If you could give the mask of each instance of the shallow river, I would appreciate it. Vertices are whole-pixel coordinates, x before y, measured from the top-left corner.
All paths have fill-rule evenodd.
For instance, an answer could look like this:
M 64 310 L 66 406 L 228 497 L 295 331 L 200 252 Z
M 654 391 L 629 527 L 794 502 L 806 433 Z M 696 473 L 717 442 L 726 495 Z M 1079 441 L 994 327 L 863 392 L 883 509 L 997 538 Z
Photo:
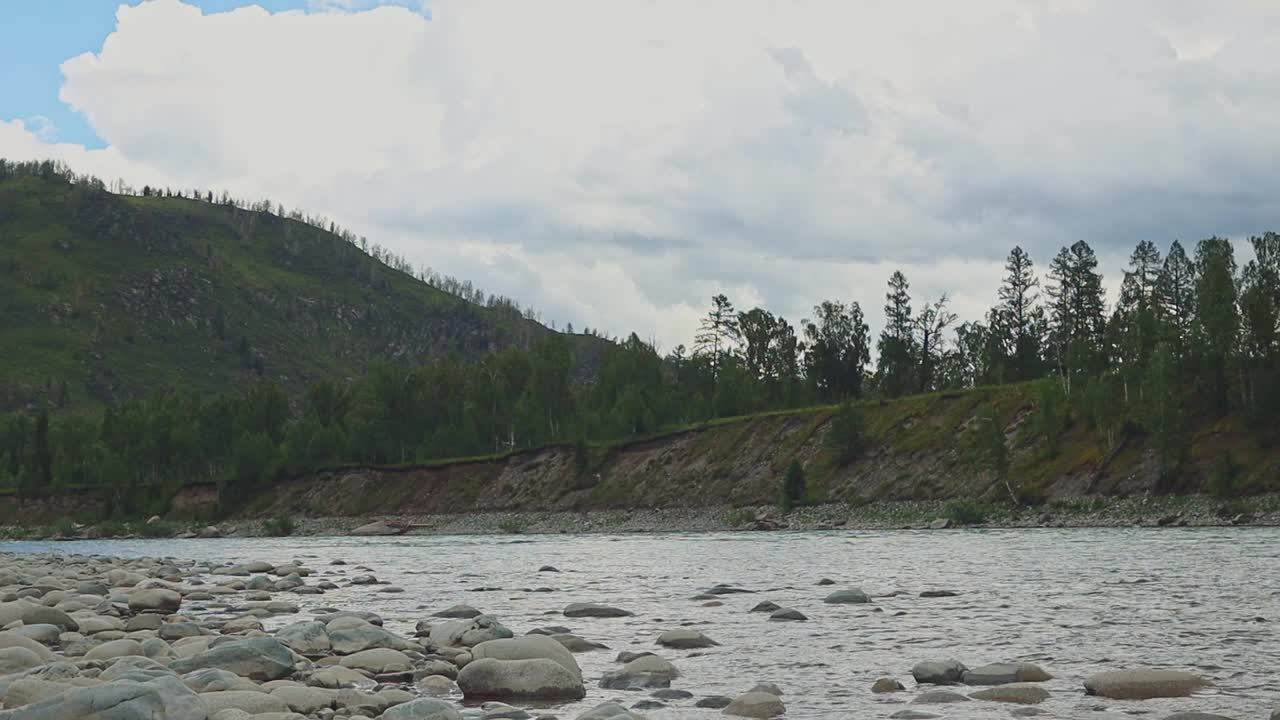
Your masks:
M 563 625 L 612 649 L 576 655 L 589 685 L 586 701 L 554 709 L 562 718 L 615 697 L 629 706 L 647 695 L 599 689 L 595 684 L 620 650 L 652 649 L 673 660 L 683 675 L 671 685 L 700 695 L 737 695 L 760 681 L 774 681 L 783 688 L 789 718 L 888 718 L 916 694 L 871 695 L 868 688 L 879 675 L 894 676 L 911 688 L 910 667 L 919 660 L 956 658 L 970 666 L 1014 660 L 1036 662 L 1056 677 L 1045 686 L 1053 696 L 1040 707 L 1057 717 L 1104 718 L 1144 714 L 1158 719 L 1177 711 L 1217 712 L 1235 718 L 1267 718 L 1280 702 L 1280 529 L 1154 529 L 1005 531 L 772 533 L 691 535 L 226 539 L 173 541 L 100 541 L 76 543 L 0 543 L 0 550 L 43 550 L 120 555 L 164 555 L 201 560 L 302 560 L 320 574 L 354 576 L 364 564 L 379 578 L 406 589 L 402 594 L 376 593 L 372 587 L 351 586 L 319 596 L 278 595 L 307 609 L 326 606 L 377 611 L 391 629 L 411 635 L 415 621 L 452 604 L 467 603 L 497 616 L 518 635 L 536 626 Z M 1084 696 L 1081 681 L 1093 672 L 1139 665 L 1199 671 L 1218 683 L 1215 690 L 1186 699 L 1122 702 Z M 652 645 L 658 632 L 682 625 L 691 625 L 722 644 L 705 651 L 670 651 Z M 1008 718 L 1011 705 L 977 702 L 915 707 L 955 718 Z M 636 617 L 617 619 L 566 619 L 558 611 L 573 601 L 598 601 L 632 610 Z M 798 609 L 811 619 L 804 623 L 771 622 L 748 608 L 765 599 Z M 871 605 L 823 605 L 823 596 L 843 587 L 859 587 L 876 597 Z M 663 710 L 644 711 L 651 718 L 722 718 L 682 700 Z M 691 598 L 719 582 L 757 591 L 722 597 L 719 608 Z M 931 589 L 955 590 L 959 596 L 927 599 L 918 594 Z M 554 565 L 561 573 L 538 573 L 542 565 Z M 834 587 L 817 587 L 820 578 L 835 579 Z M 334 557 L 348 561 L 348 566 L 329 566 Z M 297 620 L 291 616 L 273 619 L 276 625 Z

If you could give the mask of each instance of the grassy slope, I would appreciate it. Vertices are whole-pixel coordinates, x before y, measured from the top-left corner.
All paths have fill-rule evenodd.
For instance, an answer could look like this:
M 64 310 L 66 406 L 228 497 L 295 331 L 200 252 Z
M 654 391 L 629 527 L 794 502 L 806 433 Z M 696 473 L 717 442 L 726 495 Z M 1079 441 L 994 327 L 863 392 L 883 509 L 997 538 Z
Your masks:
M 73 407 L 110 403 L 170 385 L 205 392 L 225 391 L 252 375 L 240 350 L 243 337 L 268 376 L 295 390 L 316 378 L 353 376 L 372 359 L 414 361 L 455 352 L 467 358 L 510 345 L 526 346 L 550 330 L 511 314 L 477 307 L 385 266 L 334 235 L 293 221 L 180 198 L 136 198 L 96 193 L 55 180 L 21 177 L 0 182 L 0 349 L 0 410 L 15 408 L 41 396 L 47 382 L 67 382 Z M 573 342 L 585 362 L 598 343 L 578 335 Z M 225 320 L 222 337 L 216 330 L 219 308 Z

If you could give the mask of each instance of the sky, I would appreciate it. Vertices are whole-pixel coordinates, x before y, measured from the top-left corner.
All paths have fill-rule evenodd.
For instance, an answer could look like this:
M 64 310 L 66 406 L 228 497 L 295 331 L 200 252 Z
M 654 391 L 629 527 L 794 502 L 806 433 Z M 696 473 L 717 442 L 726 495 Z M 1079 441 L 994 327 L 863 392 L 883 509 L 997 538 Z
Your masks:
M 872 2 L 868 0 L 398 0 L 148 0 L 6 0 L 0 7 L 0 156 L 16 159 L 53 157 L 108 180 L 222 190 L 324 215 L 411 260 L 538 308 L 545 319 L 655 340 L 665 351 L 690 339 L 713 294 L 724 292 L 742 309 L 760 305 L 799 323 L 820 300 L 858 301 L 877 328 L 887 279 L 895 268 L 907 274 L 917 306 L 946 292 L 962 319 L 979 319 L 994 301 L 1005 255 L 1014 244 L 1027 248 L 1042 273 L 1059 247 L 1084 238 L 1095 248 L 1113 294 L 1128 254 L 1139 240 L 1190 245 L 1210 234 L 1242 239 L 1280 226 L 1280 1 L 1269 0 L 997 0 Z

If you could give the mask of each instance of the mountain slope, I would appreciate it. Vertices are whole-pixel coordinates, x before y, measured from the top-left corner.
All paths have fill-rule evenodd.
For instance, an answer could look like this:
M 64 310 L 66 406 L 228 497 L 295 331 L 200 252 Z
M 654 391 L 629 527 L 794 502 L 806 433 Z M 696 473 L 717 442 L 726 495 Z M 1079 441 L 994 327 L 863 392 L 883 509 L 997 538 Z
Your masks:
M 321 377 L 349 377 L 374 360 L 410 362 L 454 353 L 468 358 L 511 346 L 527 347 L 552 331 L 511 311 L 481 307 L 432 287 L 377 260 L 337 235 L 275 215 L 189 199 L 117 195 L 57 177 L 18 175 L 0 180 L 0 410 L 16 408 L 46 396 L 59 406 L 113 403 L 167 386 L 209 393 L 227 390 L 252 377 L 267 377 L 294 391 Z M 601 345 L 596 337 L 570 336 L 578 364 L 589 364 Z

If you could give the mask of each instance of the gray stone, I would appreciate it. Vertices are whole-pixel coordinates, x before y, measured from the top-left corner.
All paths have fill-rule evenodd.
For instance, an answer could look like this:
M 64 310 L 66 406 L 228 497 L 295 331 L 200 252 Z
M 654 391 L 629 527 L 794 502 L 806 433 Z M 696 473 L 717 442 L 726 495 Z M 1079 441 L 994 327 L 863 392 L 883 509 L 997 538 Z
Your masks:
M 563 611 L 564 617 L 582 618 L 586 617 L 595 618 L 607 618 L 630 617 L 635 613 L 618 608 L 595 603 L 570 603 Z
M 643 720 L 641 716 L 631 712 L 622 706 L 616 703 L 605 703 L 596 706 L 590 710 L 577 716 L 576 720 Z
M 107 660 L 119 657 L 130 656 L 144 656 L 142 645 L 138 641 L 130 639 L 121 639 L 104 643 L 90 650 L 83 656 L 88 660 Z
M 471 619 L 439 623 L 431 626 L 429 638 L 431 643 L 440 647 L 472 647 L 482 642 L 499 639 L 512 638 L 514 634 L 490 615 L 481 615 Z
M 573 653 L 577 653 L 588 652 L 597 650 L 608 649 L 608 646 L 600 643 L 593 642 L 572 634 L 555 634 L 549 636 L 568 650 Z
M 174 662 L 171 666 L 174 671 L 181 674 L 204 668 L 220 668 L 257 681 L 275 680 L 290 675 L 294 669 L 293 655 L 285 645 L 272 637 L 256 637 L 242 640 L 237 640 L 218 645 L 194 656 Z
M 785 706 L 779 697 L 771 693 L 754 691 L 738 696 L 721 712 L 726 715 L 751 718 L 771 718 L 780 716 L 785 713 Z
M 633 690 L 669 687 L 672 680 L 679 676 L 679 670 L 668 661 L 656 655 L 649 654 L 638 657 L 625 664 L 620 670 L 606 673 L 600 681 L 600 687 L 607 689 L 624 690 Z
M 1209 680 L 1193 673 L 1169 670 L 1143 670 L 1113 671 L 1096 674 L 1086 679 L 1084 683 L 1086 694 L 1124 700 L 1135 700 L 1168 697 L 1187 697 L 1197 690 L 1212 686 Z
M 258 690 L 257 686 L 251 681 L 228 671 L 215 668 L 205 668 L 184 674 L 181 678 L 184 684 L 196 693 L 216 692 L 231 690 Z
M 896 679 L 887 677 L 881 677 L 874 682 L 871 689 L 871 693 L 881 694 L 905 691 L 905 686 Z
M 770 614 L 770 621 L 789 621 L 802 622 L 808 620 L 807 616 L 792 608 L 782 608 Z
M 170 613 L 175 612 L 180 608 L 182 600 L 181 595 L 174 591 L 162 588 L 148 588 L 140 590 L 136 590 L 129 595 L 128 605 L 130 609 L 136 612 L 144 612 L 149 611 Z
M 354 536 L 390 536 L 403 534 L 404 530 L 392 526 L 383 521 L 376 521 L 357 527 L 349 533 Z
M 960 702 L 966 702 L 971 699 L 959 693 L 947 690 L 930 690 L 914 698 L 911 702 L 919 704 L 944 704 Z
M 520 660 L 499 660 L 491 658 L 482 658 L 468 663 L 458 674 L 458 684 L 467 698 L 519 700 L 550 700 L 581 699 L 586 695 L 581 678 L 559 663 L 543 658 Z
M 732 703 L 733 699 L 726 696 L 720 696 L 708 696 L 700 699 L 693 705 L 697 708 L 708 709 L 723 709 Z
M 781 609 L 781 606 L 774 602 L 766 600 L 759 603 L 752 607 L 749 612 L 767 612 L 771 613 Z
M 964 664 L 954 660 L 945 660 L 943 661 L 924 661 L 916 664 L 911 671 L 916 682 L 920 684 L 954 684 L 959 683 L 968 669 Z
M 683 628 L 666 631 L 657 637 L 656 644 L 675 649 L 700 649 L 719 645 L 720 644 L 700 632 Z
M 20 647 L 0 648 L 0 676 L 19 673 L 43 665 L 44 662 L 40 655 L 29 649 Z
M 872 602 L 870 598 L 866 593 L 859 589 L 854 588 L 850 589 L 836 591 L 828 595 L 824 599 L 824 603 L 829 604 L 864 604 Z
M 314 657 L 328 655 L 333 647 L 325 625 L 317 621 L 295 623 L 281 628 L 274 634 L 276 638 L 298 654 L 309 657 Z
M 527 635 L 518 638 L 500 639 L 480 643 L 472 648 L 472 655 L 475 660 L 489 658 L 499 660 L 549 659 L 559 663 L 580 679 L 582 675 L 581 670 L 571 652 L 558 642 L 546 636 L 538 635 Z
M 446 609 L 433 614 L 433 617 L 456 619 L 468 619 L 476 617 L 482 614 L 479 610 L 468 605 L 455 605 Z
M 347 618 L 330 624 L 327 628 L 328 636 L 333 652 L 340 655 L 349 655 L 365 650 L 377 648 L 385 648 L 403 651 L 420 649 L 420 647 L 382 628 L 354 618 Z
M 0 603 L 0 628 L 20 620 L 24 625 L 43 624 L 55 625 L 67 631 L 75 631 L 79 629 L 78 623 L 65 612 L 61 610 L 25 600 L 21 599 L 16 601 Z
M 391 707 L 381 715 L 381 720 L 461 720 L 462 716 L 453 706 L 446 702 L 432 698 L 421 698 L 416 700 Z
M 1035 705 L 1049 698 L 1049 692 L 1042 687 L 1033 683 L 1010 683 L 991 687 L 971 693 L 970 697 L 976 700 L 1011 703 L 1026 705 Z
M 932 713 L 915 710 L 903 709 L 888 716 L 894 720 L 933 720 L 942 716 Z
M 43 645 L 53 645 L 59 643 L 59 638 L 63 631 L 61 627 L 56 625 L 44 623 L 28 624 L 16 627 L 11 631 L 15 633 L 31 639 Z
M 996 663 L 981 666 L 964 672 L 962 676 L 962 682 L 969 685 L 996 685 L 1027 682 L 1044 682 L 1053 678 L 1037 665 L 1030 663 Z
M 242 710 L 252 715 L 270 712 L 291 712 L 288 704 L 283 700 L 270 694 L 258 691 L 236 690 L 208 692 L 199 696 L 210 714 L 215 713 L 229 708 Z
M 91 687 L 78 688 L 7 714 L 6 720 L 153 720 L 161 718 L 165 720 L 207 720 L 208 714 L 205 706 L 194 693 L 174 677 L 163 677 L 141 682 L 122 680 Z
M 282 700 L 292 711 L 308 715 L 314 714 L 323 709 L 333 707 L 336 701 L 337 692 L 329 689 L 291 685 L 282 685 L 271 689 L 270 694 Z
M 344 667 L 368 671 L 377 674 L 411 671 L 413 666 L 410 658 L 402 652 L 388 648 L 373 648 L 342 657 L 340 664 Z

